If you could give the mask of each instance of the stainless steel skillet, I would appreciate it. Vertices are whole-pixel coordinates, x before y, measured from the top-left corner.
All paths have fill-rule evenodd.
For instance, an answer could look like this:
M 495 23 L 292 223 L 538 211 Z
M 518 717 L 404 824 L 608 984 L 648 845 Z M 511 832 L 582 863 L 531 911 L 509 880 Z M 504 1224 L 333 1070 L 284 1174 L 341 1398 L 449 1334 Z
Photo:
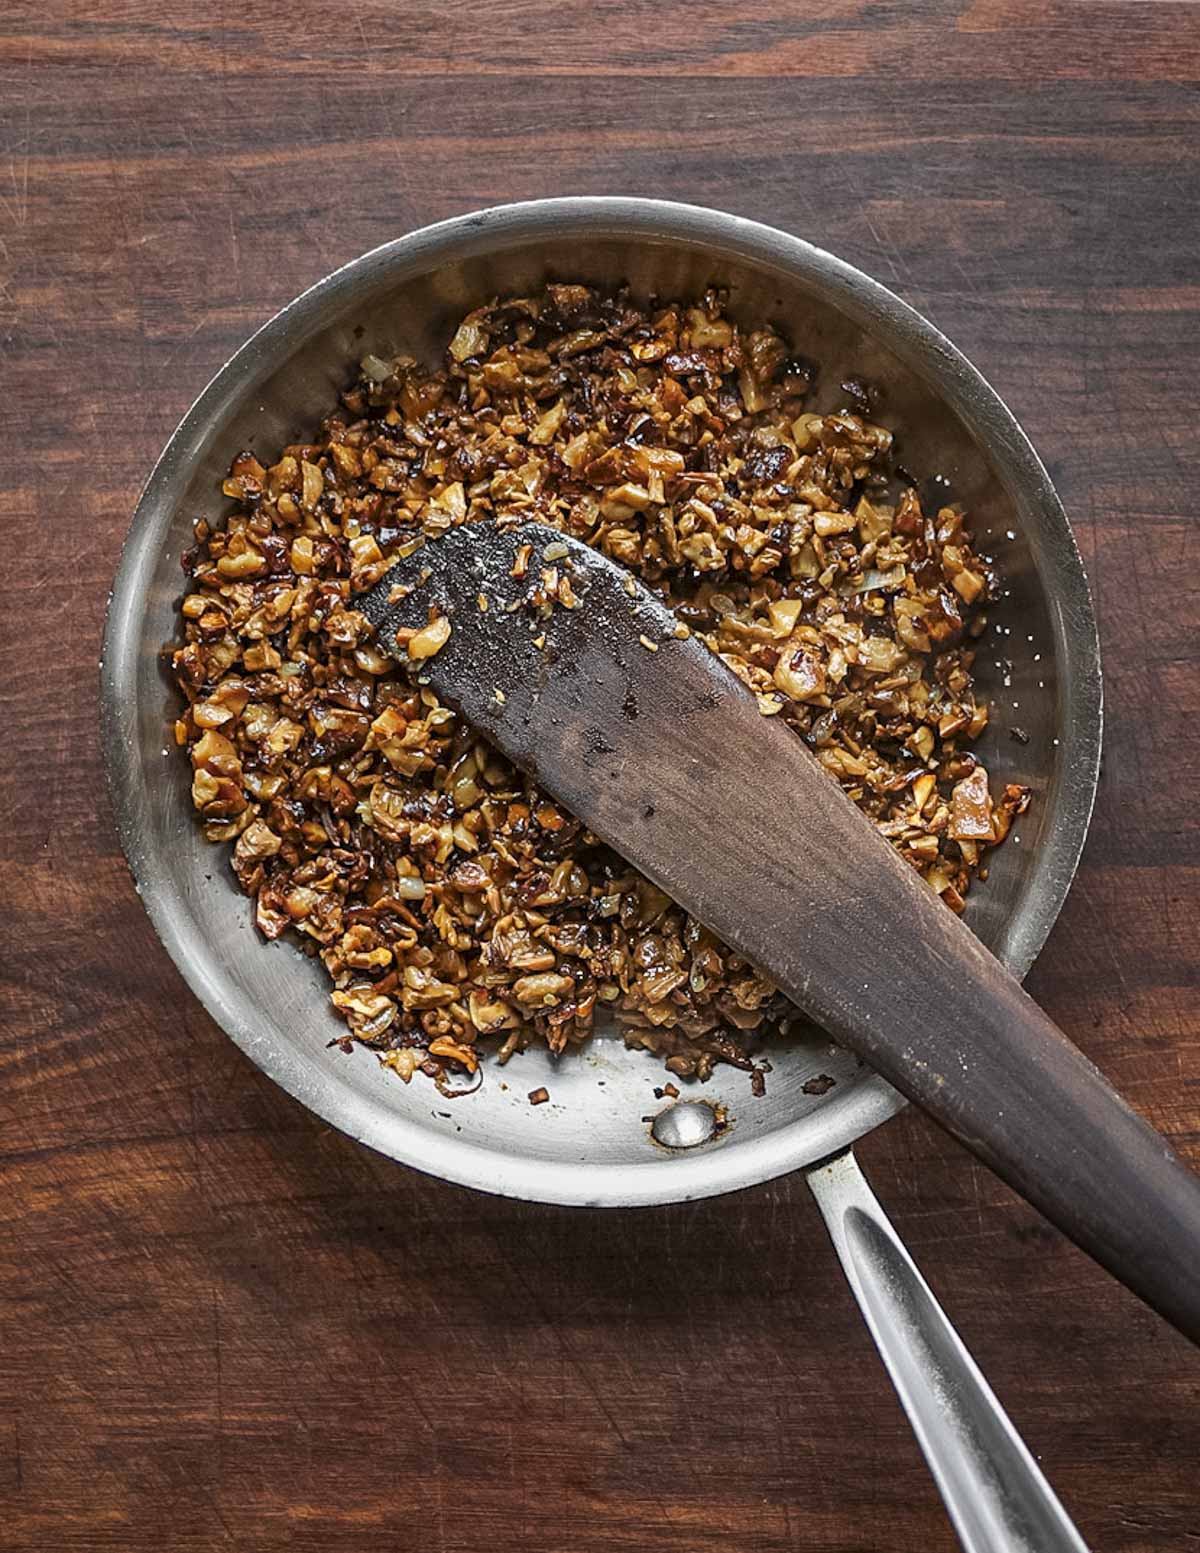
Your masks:
M 995 704 L 988 769 L 1034 786 L 1038 802 L 972 902 L 970 923 L 990 947 L 1021 972 L 1031 963 L 1059 909 L 1079 855 L 1094 792 L 1100 740 L 1100 672 L 1090 601 L 1069 528 L 1045 472 L 1003 404 L 935 329 L 867 277 L 794 237 L 717 213 L 652 201 L 558 200 L 483 212 L 413 234 L 361 258 L 305 293 L 254 337 L 205 390 L 168 445 L 143 495 L 114 589 L 102 671 L 106 750 L 124 846 L 145 901 L 167 947 L 208 1009 L 263 1068 L 325 1119 L 398 1159 L 460 1183 L 531 1199 L 613 1206 L 671 1202 L 733 1189 L 835 1157 L 901 1104 L 884 1083 L 826 1047 L 787 1053 L 761 1101 L 748 1096 L 743 1075 L 722 1075 L 706 1091 L 731 1109 L 733 1128 L 679 1149 L 705 1114 L 680 1108 L 658 1121 L 659 1146 L 643 1125 L 661 1070 L 603 1039 L 585 1060 L 558 1069 L 531 1053 L 506 1091 L 493 1082 L 442 1118 L 423 1095 L 388 1078 L 365 1052 L 349 1058 L 323 1045 L 336 1026 L 312 965 L 288 949 L 257 942 L 244 905 L 194 830 L 184 774 L 161 750 L 174 701 L 157 665 L 158 648 L 173 634 L 179 560 L 195 514 L 220 511 L 219 480 L 236 450 L 288 442 L 330 405 L 352 359 L 402 348 L 436 355 L 452 316 L 489 295 L 532 289 L 550 274 L 678 296 L 725 284 L 738 316 L 778 320 L 833 387 L 855 375 L 885 388 L 885 411 L 913 468 L 945 476 L 997 553 L 1012 592 L 998 612 L 982 679 Z M 839 1249 L 964 1540 L 970 1548 L 1080 1546 L 891 1233 L 848 1155 L 809 1173 Z M 531 1110 L 524 1093 L 546 1083 L 553 1104 Z M 837 1082 L 822 1096 L 805 1092 L 806 1081 L 824 1072 Z M 1018 721 L 1029 743 L 1008 738 L 1009 722 Z

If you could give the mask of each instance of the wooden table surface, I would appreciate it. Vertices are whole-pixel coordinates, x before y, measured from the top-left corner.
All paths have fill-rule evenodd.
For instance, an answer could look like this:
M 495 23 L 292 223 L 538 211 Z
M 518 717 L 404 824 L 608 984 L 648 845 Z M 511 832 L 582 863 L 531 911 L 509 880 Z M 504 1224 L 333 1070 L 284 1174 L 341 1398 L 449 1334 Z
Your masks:
M 4 1005 L 0 1099 L 0 1547 L 6 1550 L 311 1550 L 315 1553 L 676 1553 L 805 1550 L 939 1553 L 954 1539 L 800 1180 L 663 1212 L 583 1213 L 491 1200 L 414 1175 L 332 1133 L 262 1077 L 194 1003 L 154 936 L 128 881 L 103 793 L 96 729 L 97 654 L 106 593 L 139 484 L 176 421 L 213 370 L 271 312 L 334 265 L 419 224 L 491 202 L 560 193 L 639 192 L 722 206 L 809 236 L 888 282 L 955 338 L 1011 403 L 1053 471 L 1086 555 L 1107 659 L 1108 747 L 1096 821 L 1075 889 L 1029 987 L 1142 1111 L 1200 1164 L 1198 857 L 1200 281 L 1200 5 L 1069 0 L 742 0 L 517 0 L 204 5 L 187 0 L 11 1 L 0 18 L 0 430 Z M 1103 1550 L 1200 1549 L 1200 1357 L 923 1120 L 906 1113 L 860 1149 L 881 1198 L 1091 1544 Z

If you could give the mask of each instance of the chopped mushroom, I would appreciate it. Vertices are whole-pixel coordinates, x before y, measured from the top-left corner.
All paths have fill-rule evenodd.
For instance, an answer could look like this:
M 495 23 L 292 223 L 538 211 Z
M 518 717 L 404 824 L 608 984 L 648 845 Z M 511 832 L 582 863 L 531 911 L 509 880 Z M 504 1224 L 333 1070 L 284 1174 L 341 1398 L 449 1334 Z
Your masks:
M 453 331 L 442 370 L 372 354 L 310 440 L 280 448 L 272 464 L 240 453 L 220 489 L 232 507 L 220 525 L 197 522 L 173 667 L 186 706 L 174 733 L 191 758 L 193 801 L 206 838 L 230 845 L 232 866 L 264 938 L 290 934 L 328 970 L 336 1012 L 401 1080 L 476 1072 L 484 1049 L 504 1061 L 527 1045 L 576 1050 L 605 1011 L 676 1074 L 706 1079 L 719 1061 L 752 1071 L 755 1044 L 797 1017 L 770 983 L 543 794 L 421 683 L 423 665 L 452 638 L 445 615 L 385 643 L 353 607 L 354 594 L 455 525 L 539 520 L 563 531 L 538 559 L 523 545 L 512 574 L 541 589 L 540 609 L 587 607 L 570 585 L 568 539 L 588 543 L 655 591 L 677 617 L 676 637 L 696 636 L 743 680 L 762 713 L 801 737 L 852 800 L 954 911 L 1030 797 L 1014 784 L 993 804 L 986 771 L 968 752 L 989 714 L 973 683 L 976 645 L 996 581 L 959 506 L 928 510 L 891 452 L 891 432 L 868 421 L 869 391 L 847 383 L 845 405 L 818 416 L 805 403 L 811 375 L 777 331 L 740 329 L 719 292 L 646 310 L 624 295 L 561 284 L 475 309 Z
M 992 813 L 992 801 L 988 787 L 986 770 L 978 765 L 972 773 L 955 784 L 951 792 L 949 835 L 957 842 L 995 841 L 995 830 Z
M 409 658 L 416 661 L 424 660 L 433 657 L 443 648 L 450 637 L 452 628 L 449 619 L 442 616 L 415 632 L 407 641 L 407 653 Z

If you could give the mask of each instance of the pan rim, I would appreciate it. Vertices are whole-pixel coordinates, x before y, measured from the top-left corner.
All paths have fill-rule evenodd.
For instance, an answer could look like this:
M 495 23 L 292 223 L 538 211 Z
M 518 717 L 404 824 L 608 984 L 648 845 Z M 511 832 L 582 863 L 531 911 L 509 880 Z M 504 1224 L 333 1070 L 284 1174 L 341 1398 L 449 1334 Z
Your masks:
M 1019 975 L 1027 972 L 1059 914 L 1086 839 L 1099 772 L 1103 710 L 1098 635 L 1087 580 L 1065 511 L 1035 450 L 1000 396 L 938 329 L 886 287 L 837 257 L 790 233 L 707 207 L 621 196 L 589 196 L 532 201 L 491 207 L 427 226 L 377 247 L 324 276 L 261 326 L 204 387 L 166 444 L 137 503 L 114 582 L 105 628 L 100 694 L 103 754 L 118 831 L 137 890 L 167 951 L 207 1011 L 252 1060 L 296 1099 L 340 1130 L 408 1166 L 459 1184 L 506 1196 L 566 1205 L 641 1206 L 689 1200 L 741 1189 L 816 1162 L 847 1146 L 903 1107 L 905 1100 L 878 1076 L 867 1076 L 805 1118 L 739 1144 L 641 1164 L 556 1161 L 497 1152 L 453 1135 L 432 1135 L 382 1103 L 370 1102 L 298 1052 L 275 1045 L 254 1029 L 206 943 L 189 934 L 176 882 L 142 845 L 134 715 L 139 613 L 154 552 L 147 540 L 176 504 L 191 466 L 229 408 L 329 319 L 365 280 L 412 273 L 479 253 L 522 246 L 548 236 L 621 237 L 715 251 L 820 283 L 843 312 L 884 338 L 890 350 L 931 384 L 990 456 L 1030 523 L 1028 537 L 1046 593 L 1062 676 L 1063 777 L 1055 814 L 1041 841 L 1022 903 L 1007 925 L 998 952 Z

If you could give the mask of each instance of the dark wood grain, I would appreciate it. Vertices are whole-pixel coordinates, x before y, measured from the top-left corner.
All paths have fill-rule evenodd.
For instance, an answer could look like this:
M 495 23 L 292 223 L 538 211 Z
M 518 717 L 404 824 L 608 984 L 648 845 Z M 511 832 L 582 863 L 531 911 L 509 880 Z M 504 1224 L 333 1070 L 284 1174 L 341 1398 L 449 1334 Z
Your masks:
M 1086 552 L 1106 652 L 1109 742 L 1097 820 L 1075 891 L 1029 985 L 1044 1006 L 1194 1163 L 1200 1156 L 1198 564 L 1200 13 L 1194 4 L 1020 0 L 547 4 L 351 4 L 9 3 L 0 17 L 0 476 L 6 544 L 0 586 L 5 953 L 0 1136 L 0 1547 L 33 1550 L 590 1553 L 602 1549 L 932 1553 L 954 1544 L 800 1182 L 661 1213 L 589 1214 L 489 1201 L 408 1173 L 329 1133 L 254 1071 L 184 992 L 126 881 L 102 792 L 95 728 L 96 660 L 105 595 L 140 479 L 194 392 L 255 324 L 333 264 L 411 226 L 494 200 L 573 191 L 670 194 L 787 225 L 891 282 L 959 342 L 1008 398 L 1051 466 Z M 1200 1546 L 1200 1371 L 1193 1351 L 917 1115 L 902 1116 L 862 1147 L 880 1196 L 1091 1543 L 1127 1553 Z

